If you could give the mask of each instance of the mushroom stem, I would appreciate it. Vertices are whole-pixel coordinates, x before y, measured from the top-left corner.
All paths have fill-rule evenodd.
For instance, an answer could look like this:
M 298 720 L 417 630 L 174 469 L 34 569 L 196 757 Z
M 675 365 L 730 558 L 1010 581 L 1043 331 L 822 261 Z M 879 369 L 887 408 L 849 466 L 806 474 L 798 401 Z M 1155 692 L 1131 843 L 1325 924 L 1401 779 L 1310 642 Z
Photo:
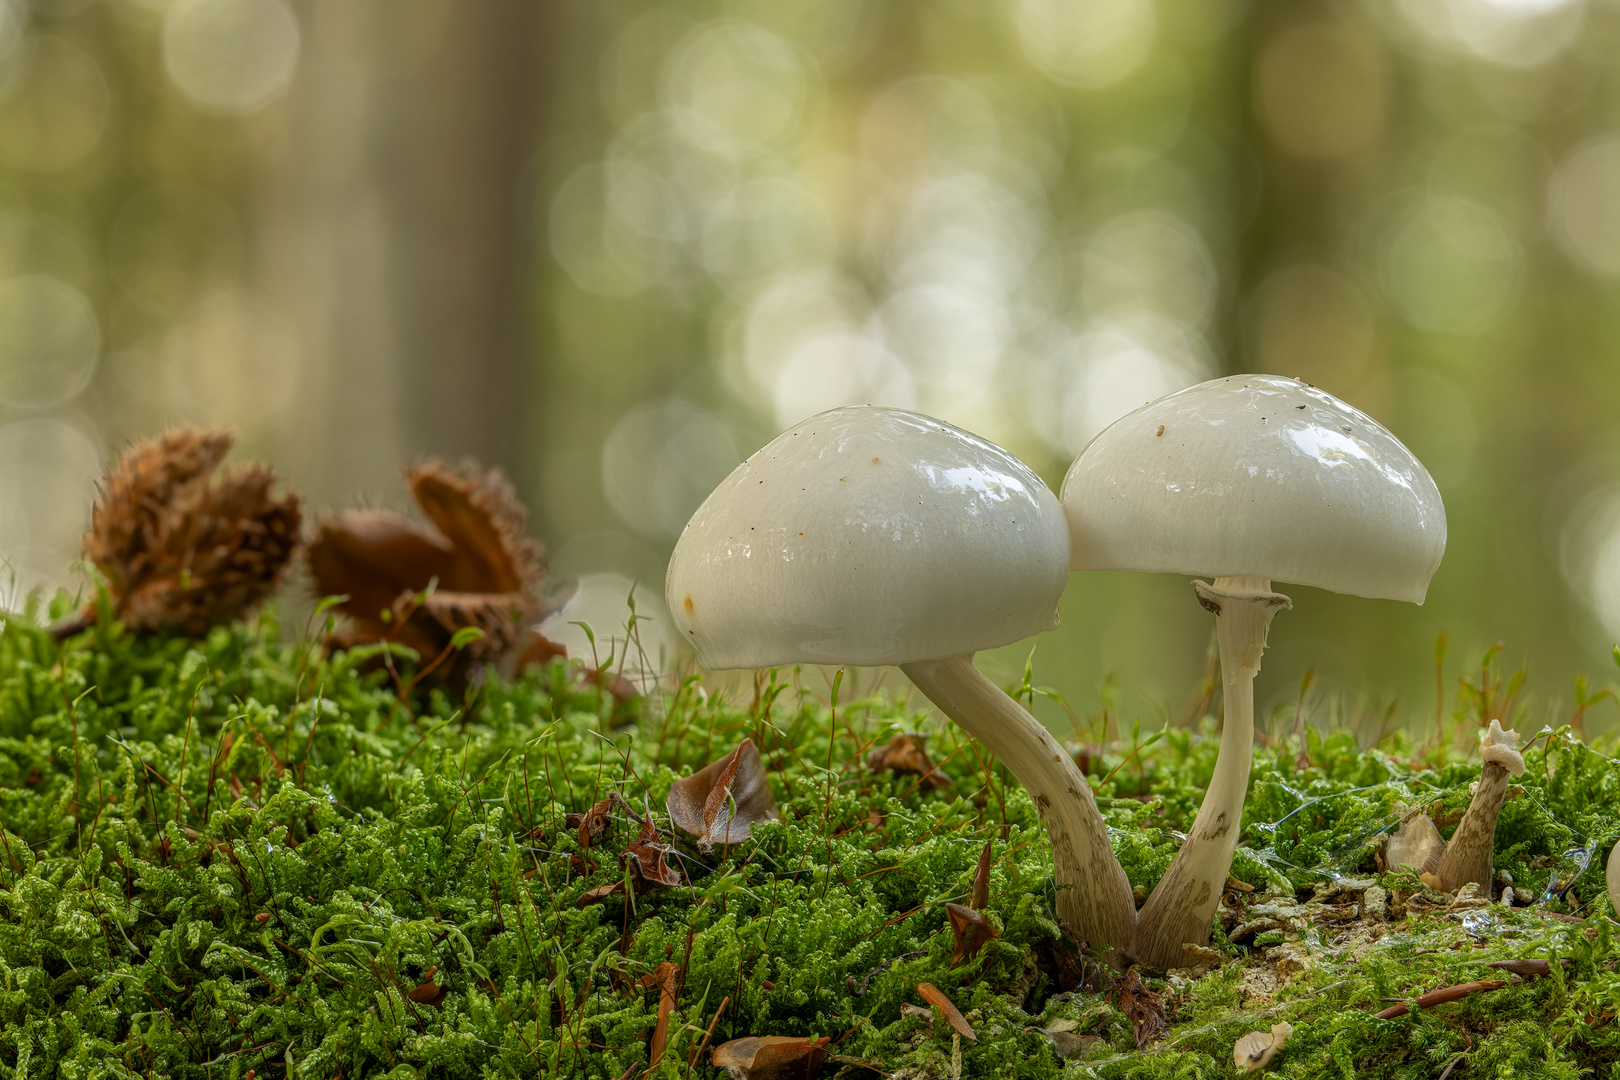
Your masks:
M 1213 586 L 1197 580 L 1193 584 L 1201 604 L 1217 616 L 1217 634 L 1221 659 L 1225 720 L 1214 773 L 1190 832 L 1167 871 L 1138 915 L 1137 959 L 1162 968 L 1185 966 L 1184 944 L 1205 944 L 1236 845 L 1252 759 L 1253 729 L 1253 680 L 1259 670 L 1271 619 L 1277 611 L 1292 607 L 1289 597 L 1271 591 L 1269 579 L 1250 577 L 1216 577 Z
M 975 668 L 970 654 L 902 664 L 900 669 L 944 713 L 985 746 L 1013 773 L 1035 802 L 1050 839 L 1058 888 L 1056 907 L 1059 918 L 1087 944 L 1105 953 L 1109 962 L 1122 969 L 1130 961 L 1136 918 L 1131 886 L 1110 845 L 1107 829 L 1084 775 L 1054 737 L 1022 707 Z
M 1423 875 L 1425 882 L 1445 892 L 1453 892 L 1470 882 L 1477 883 L 1484 894 L 1489 896 L 1492 880 L 1495 827 L 1508 785 L 1510 771 L 1502 764 L 1486 763 L 1466 813 L 1438 861 L 1433 873 Z

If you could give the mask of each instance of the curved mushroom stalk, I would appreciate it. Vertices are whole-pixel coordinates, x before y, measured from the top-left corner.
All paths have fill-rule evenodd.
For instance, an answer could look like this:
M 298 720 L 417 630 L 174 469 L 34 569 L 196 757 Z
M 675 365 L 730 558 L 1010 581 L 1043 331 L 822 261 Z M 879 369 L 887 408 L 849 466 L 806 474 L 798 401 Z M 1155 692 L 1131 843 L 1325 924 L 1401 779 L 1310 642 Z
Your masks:
M 1131 886 L 1109 843 L 1107 829 L 1084 775 L 1045 727 L 973 666 L 971 654 L 900 664 L 901 670 L 939 709 L 989 749 L 1008 768 L 1034 799 L 1051 842 L 1058 890 L 1057 913 L 1070 929 L 1093 947 L 1105 952 L 1109 962 L 1122 969 L 1130 961 L 1137 918 Z
M 1483 737 L 1481 755 L 1485 762 L 1480 780 L 1463 819 L 1447 845 L 1432 873 L 1421 875 L 1425 883 L 1442 891 L 1452 892 L 1471 882 L 1476 883 L 1487 896 L 1491 888 L 1494 846 L 1494 831 L 1507 788 L 1509 775 L 1518 776 L 1525 772 L 1524 760 L 1517 748 L 1518 732 L 1503 730 L 1498 720 L 1492 720 L 1490 729 Z
M 1253 680 L 1259 669 L 1271 620 L 1277 612 L 1292 607 L 1289 597 L 1271 591 L 1269 579 L 1246 577 L 1218 577 L 1213 584 L 1193 583 L 1201 604 L 1217 616 L 1217 633 L 1221 658 L 1225 720 L 1214 773 L 1186 841 L 1138 916 L 1137 959 L 1163 968 L 1182 966 L 1185 959 L 1184 944 L 1205 945 L 1235 849 L 1252 760 L 1253 728 Z

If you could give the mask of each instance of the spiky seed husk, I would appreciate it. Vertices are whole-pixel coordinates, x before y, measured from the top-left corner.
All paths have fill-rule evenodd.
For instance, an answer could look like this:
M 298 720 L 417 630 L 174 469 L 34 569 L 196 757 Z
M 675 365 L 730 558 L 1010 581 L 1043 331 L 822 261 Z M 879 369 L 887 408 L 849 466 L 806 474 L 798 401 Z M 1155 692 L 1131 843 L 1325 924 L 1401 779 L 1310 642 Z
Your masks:
M 300 541 L 301 512 L 296 494 L 272 492 L 278 478 L 264 465 L 242 465 L 218 471 L 235 438 L 228 432 L 180 428 L 154 440 L 136 442 L 106 474 L 85 541 L 86 554 L 107 579 L 114 615 L 136 632 L 175 631 L 195 636 L 242 617 L 268 597 L 282 581 Z

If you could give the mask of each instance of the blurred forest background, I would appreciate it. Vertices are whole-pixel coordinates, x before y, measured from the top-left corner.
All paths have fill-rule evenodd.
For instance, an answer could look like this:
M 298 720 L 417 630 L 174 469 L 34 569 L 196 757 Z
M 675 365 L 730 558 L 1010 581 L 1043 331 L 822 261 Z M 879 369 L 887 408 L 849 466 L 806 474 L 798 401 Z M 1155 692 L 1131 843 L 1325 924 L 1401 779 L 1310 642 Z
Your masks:
M 1368 411 L 1406 441 L 1434 473 L 1450 512 L 1450 549 L 1423 608 L 1288 587 L 1296 608 L 1275 622 L 1259 700 L 1290 715 L 1304 671 L 1376 720 L 1396 695 L 1413 716 L 1434 715 L 1436 635 L 1451 639 L 1444 690 L 1497 639 L 1509 665 L 1528 664 L 1541 709 L 1567 708 L 1577 671 L 1609 680 L 1620 602 L 1620 4 L 1612 0 L 706 0 L 0 0 L 0 547 L 22 588 L 83 584 L 73 564 L 101 460 L 170 422 L 231 425 L 246 455 L 272 460 L 315 510 L 403 500 L 399 466 L 420 455 L 477 456 L 513 477 L 552 553 L 553 579 L 582 582 L 569 617 L 617 626 L 632 580 L 642 613 L 658 614 L 665 558 L 689 512 L 740 459 L 800 417 L 853 400 L 913 406 L 1001 441 L 1057 486 L 1070 459 L 1110 421 L 1151 397 L 1227 371 L 1302 376 Z M 1038 641 L 1036 677 L 1091 713 L 1102 690 L 1127 716 L 1179 718 L 1204 673 L 1212 626 L 1181 578 L 1092 573 L 1071 578 L 1061 631 Z M 993 676 L 1016 680 L 1029 645 L 982 658 Z

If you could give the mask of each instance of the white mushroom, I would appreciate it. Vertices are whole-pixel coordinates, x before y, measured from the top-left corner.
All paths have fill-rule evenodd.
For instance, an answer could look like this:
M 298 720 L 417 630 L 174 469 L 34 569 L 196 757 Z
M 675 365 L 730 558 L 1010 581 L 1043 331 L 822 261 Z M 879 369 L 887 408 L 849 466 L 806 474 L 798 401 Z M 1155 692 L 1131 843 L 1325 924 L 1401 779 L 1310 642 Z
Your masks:
M 671 558 L 665 591 L 676 627 L 706 669 L 753 668 L 785 664 L 898 665 L 935 704 L 1004 762 L 1036 802 L 1051 839 L 1058 882 L 1058 913 L 1082 938 L 1124 962 L 1134 933 L 1135 913 L 1130 886 L 1109 845 L 1106 826 L 1075 763 L 1044 727 L 974 668 L 971 655 L 1054 627 L 1070 560 L 1067 528 L 1061 505 L 1038 476 L 1000 447 L 935 419 L 895 409 L 861 406 L 824 412 L 777 437 L 724 480 L 688 523 Z
M 1489 898 L 1492 881 L 1495 825 L 1505 798 L 1509 775 L 1522 776 L 1526 766 L 1518 747 L 1518 732 L 1502 729 L 1498 720 L 1493 719 L 1488 731 L 1482 733 L 1481 754 L 1484 761 L 1481 775 L 1464 816 L 1431 873 L 1422 875 L 1426 883 L 1445 892 L 1454 892 L 1470 882 L 1477 884 L 1485 896 Z
M 1062 489 L 1076 570 L 1131 570 L 1213 575 L 1213 584 L 1194 582 L 1200 603 L 1217 615 L 1226 720 L 1215 773 L 1187 840 L 1140 914 L 1137 958 L 1165 967 L 1177 962 L 1182 942 L 1205 942 L 1238 835 L 1252 752 L 1253 689 L 1272 616 L 1292 602 L 1271 589 L 1271 580 L 1286 580 L 1355 595 L 1421 602 L 1444 551 L 1446 530 L 1441 496 L 1425 469 L 1395 437 L 1364 414 L 1306 383 L 1266 374 L 1215 379 L 1161 398 L 1126 416 L 1099 435 L 1071 466 Z

